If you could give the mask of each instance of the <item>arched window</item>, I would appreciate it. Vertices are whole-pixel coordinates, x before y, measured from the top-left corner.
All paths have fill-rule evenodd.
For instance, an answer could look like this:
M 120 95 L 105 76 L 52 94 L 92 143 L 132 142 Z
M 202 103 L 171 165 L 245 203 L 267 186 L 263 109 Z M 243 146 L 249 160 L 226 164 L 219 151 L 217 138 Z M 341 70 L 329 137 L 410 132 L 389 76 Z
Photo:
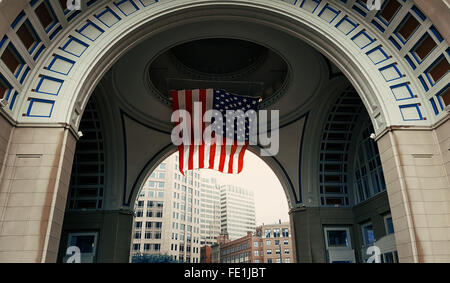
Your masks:
M 349 160 L 349 153 L 352 151 L 350 145 L 354 131 L 361 113 L 364 107 L 360 98 L 353 87 L 349 87 L 338 97 L 328 116 L 324 129 L 320 153 L 320 200 L 321 206 L 326 206 L 330 207 L 339 206 L 348 206 L 352 205 L 349 196 L 348 188 Z
M 382 169 L 379 151 L 375 141 L 369 137 L 374 131 L 370 119 L 365 121 L 362 132 L 360 134 L 357 145 L 357 149 L 354 161 L 354 188 L 356 193 L 355 200 L 356 203 L 362 202 L 379 193 L 386 190 L 386 186 Z
M 103 137 L 101 124 L 94 99 L 91 99 L 87 105 L 81 121 L 79 129 L 83 132 L 83 137 L 77 143 L 74 159 L 70 187 L 68 208 L 72 210 L 83 209 L 100 209 L 103 207 L 104 185 L 104 172 L 105 168 L 104 161 Z

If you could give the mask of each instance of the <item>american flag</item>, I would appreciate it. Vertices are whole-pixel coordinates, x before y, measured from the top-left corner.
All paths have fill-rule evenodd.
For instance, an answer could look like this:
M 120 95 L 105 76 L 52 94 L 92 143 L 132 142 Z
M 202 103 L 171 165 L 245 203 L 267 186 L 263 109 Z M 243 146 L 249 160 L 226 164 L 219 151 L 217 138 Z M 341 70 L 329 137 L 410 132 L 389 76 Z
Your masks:
M 241 120 L 236 119 L 234 129 L 227 128 L 226 122 L 227 118 L 226 114 L 228 110 L 232 110 L 237 111 L 241 110 L 245 113 L 250 110 L 257 111 L 259 107 L 260 101 L 260 97 L 249 97 L 241 96 L 229 93 L 223 90 L 205 89 L 199 89 L 195 90 L 180 90 L 171 92 L 174 111 L 181 110 L 185 110 L 191 115 L 192 119 L 189 129 L 191 138 L 190 145 L 182 144 L 179 147 L 179 169 L 182 174 L 186 171 L 196 169 L 211 169 L 230 174 L 240 173 L 243 168 L 243 161 L 245 152 L 249 144 L 249 123 L 256 123 L 249 118 L 245 119 L 245 123 Z M 203 137 L 204 131 L 216 118 L 218 122 L 222 122 L 223 131 L 214 131 L 215 139 L 222 138 L 221 144 L 205 141 Z M 200 142 L 194 143 L 193 125 L 194 121 L 194 102 L 201 102 L 201 115 L 199 128 L 202 129 L 202 136 Z M 218 110 L 223 115 L 217 115 L 211 118 L 211 121 L 203 121 L 204 114 L 209 110 Z

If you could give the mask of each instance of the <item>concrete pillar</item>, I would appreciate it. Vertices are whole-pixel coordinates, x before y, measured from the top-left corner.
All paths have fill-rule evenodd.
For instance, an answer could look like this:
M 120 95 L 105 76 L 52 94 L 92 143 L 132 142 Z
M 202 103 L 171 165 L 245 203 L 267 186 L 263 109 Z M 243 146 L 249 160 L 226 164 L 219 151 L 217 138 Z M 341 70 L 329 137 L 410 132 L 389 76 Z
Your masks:
M 134 212 L 129 210 L 113 210 L 105 211 L 70 211 L 65 214 L 63 230 L 61 238 L 58 262 L 62 262 L 67 249 L 68 237 L 69 233 L 86 232 L 98 232 L 96 255 L 94 261 L 98 263 L 128 263 L 130 259 L 130 250 Z
M 293 246 L 295 251 L 296 263 L 322 263 L 326 262 L 325 246 L 324 244 L 322 226 L 320 216 L 320 212 L 318 208 L 298 208 L 290 211 L 290 219 L 293 235 Z
M 434 130 L 418 129 L 392 129 L 379 138 L 378 143 L 386 181 L 388 194 L 394 225 L 397 246 L 400 262 L 450 262 L 450 218 L 449 214 L 450 196 L 449 164 L 450 160 L 450 120 L 448 120 Z
M 71 172 L 76 139 L 70 130 L 63 128 L 35 128 L 13 128 L 8 147 L 6 160 L 0 184 L 0 262 L 56 262 L 58 248 Z M 0 144 L 0 152 L 4 145 Z

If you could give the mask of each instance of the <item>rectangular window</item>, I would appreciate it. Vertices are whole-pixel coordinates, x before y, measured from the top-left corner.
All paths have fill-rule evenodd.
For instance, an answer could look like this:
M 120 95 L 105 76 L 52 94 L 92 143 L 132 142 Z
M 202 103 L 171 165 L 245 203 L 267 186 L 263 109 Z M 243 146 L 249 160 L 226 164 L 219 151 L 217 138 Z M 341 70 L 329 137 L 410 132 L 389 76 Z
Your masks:
M 333 247 L 331 248 L 340 247 L 351 247 L 351 246 L 349 238 L 349 232 L 348 228 L 325 228 L 325 231 L 327 247 Z
M 280 229 L 275 229 L 274 228 L 273 233 L 274 238 L 279 238 L 280 236 Z
M 390 214 L 384 217 L 385 221 L 386 230 L 386 234 L 394 234 L 394 229 L 392 217 Z
M 367 223 L 362 225 L 361 226 L 361 227 L 363 235 L 363 242 L 365 246 L 369 246 L 373 244 L 375 242 L 373 226 L 372 223 Z

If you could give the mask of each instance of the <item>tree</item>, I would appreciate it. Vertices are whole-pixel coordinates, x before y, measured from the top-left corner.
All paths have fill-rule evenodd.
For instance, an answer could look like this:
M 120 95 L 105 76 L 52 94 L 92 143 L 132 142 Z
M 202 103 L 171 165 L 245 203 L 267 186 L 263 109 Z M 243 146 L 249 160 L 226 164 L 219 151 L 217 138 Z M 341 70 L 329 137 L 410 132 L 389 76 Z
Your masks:
M 132 256 L 132 263 L 179 263 L 181 262 L 176 260 L 173 258 L 174 257 L 167 254 L 161 255 L 163 254 L 154 254 L 150 255 L 146 254 L 141 254 L 139 253 Z

